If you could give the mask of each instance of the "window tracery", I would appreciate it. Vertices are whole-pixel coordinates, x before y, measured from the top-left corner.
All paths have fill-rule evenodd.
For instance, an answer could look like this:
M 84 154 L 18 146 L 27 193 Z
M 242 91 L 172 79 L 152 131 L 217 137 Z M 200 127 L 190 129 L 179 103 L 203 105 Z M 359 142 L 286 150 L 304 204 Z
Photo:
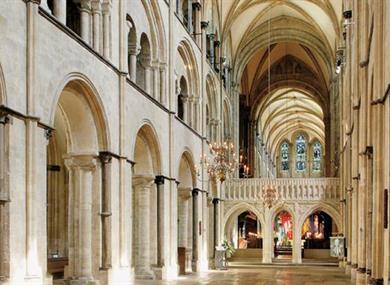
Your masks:
M 313 144 L 313 171 L 315 171 L 317 172 L 321 170 L 321 159 L 322 147 L 320 143 L 318 142 L 317 142 Z
M 296 171 L 305 171 L 306 169 L 306 141 L 304 135 L 299 135 L 296 140 Z
M 284 171 L 288 171 L 289 169 L 289 146 L 287 142 L 284 142 L 281 146 L 281 170 Z

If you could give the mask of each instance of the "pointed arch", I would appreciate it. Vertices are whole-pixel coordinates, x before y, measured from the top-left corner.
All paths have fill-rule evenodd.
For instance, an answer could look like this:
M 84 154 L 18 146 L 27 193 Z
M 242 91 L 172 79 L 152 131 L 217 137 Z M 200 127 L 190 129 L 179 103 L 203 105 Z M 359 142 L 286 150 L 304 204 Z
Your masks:
M 329 215 L 333 220 L 336 224 L 338 231 L 341 231 L 342 227 L 342 217 L 338 210 L 332 206 L 328 204 L 321 202 L 318 204 L 316 204 L 309 207 L 301 214 L 298 221 L 297 222 L 298 227 L 299 225 L 299 229 L 301 229 L 307 217 L 308 217 L 313 213 L 317 211 L 322 211 Z

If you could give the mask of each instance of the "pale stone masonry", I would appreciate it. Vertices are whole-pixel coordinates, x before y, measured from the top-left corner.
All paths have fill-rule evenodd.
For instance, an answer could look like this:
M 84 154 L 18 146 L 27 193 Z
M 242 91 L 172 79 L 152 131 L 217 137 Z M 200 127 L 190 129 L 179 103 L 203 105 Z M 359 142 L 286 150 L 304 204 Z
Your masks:
M 293 224 L 291 243 L 291 263 L 298 264 L 306 262 L 302 256 L 302 228 L 306 218 L 316 211 L 322 211 L 331 217 L 331 234 L 345 237 L 347 254 L 337 261 L 355 284 L 389 284 L 390 260 L 389 207 L 390 171 L 390 48 L 390 1 L 348 0 L 252 1 L 192 0 L 0 0 L 0 283 L 10 285 L 33 284 L 123 284 L 142 279 L 175 280 L 181 268 L 188 273 L 202 272 L 214 268 L 215 247 L 225 242 L 238 243 L 238 216 L 247 211 L 254 213 L 262 244 L 260 262 L 275 263 L 274 230 L 275 217 L 282 211 L 289 212 Z M 232 143 L 241 163 L 225 182 L 210 176 L 200 160 L 205 154 L 213 162 L 208 143 L 221 144 L 226 141 Z M 264 192 L 271 188 L 277 193 L 277 200 L 268 208 L 264 203 Z

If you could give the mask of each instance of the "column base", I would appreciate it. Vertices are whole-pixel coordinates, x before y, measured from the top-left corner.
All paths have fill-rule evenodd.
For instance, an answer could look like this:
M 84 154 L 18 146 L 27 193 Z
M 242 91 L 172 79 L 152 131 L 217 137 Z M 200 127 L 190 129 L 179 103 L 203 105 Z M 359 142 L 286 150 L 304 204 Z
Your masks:
M 366 283 L 366 269 L 364 268 L 358 268 L 356 272 L 356 284 L 361 285 L 365 285 Z
M 144 280 L 154 280 L 155 278 L 154 272 L 149 268 L 136 268 L 135 271 L 135 279 Z
M 85 278 L 76 278 L 74 279 L 70 279 L 64 280 L 64 283 L 62 284 L 71 285 L 98 285 L 101 283 L 97 280 L 96 280 Z
M 201 259 L 199 267 L 200 272 L 204 272 L 208 270 L 209 266 L 209 262 L 208 259 Z
M 214 258 L 210 258 L 208 264 L 209 265 L 208 268 L 209 270 L 213 270 L 217 269 L 215 267 L 215 260 Z
M 345 266 L 345 274 L 348 276 L 352 275 L 351 274 L 351 270 L 352 268 L 350 262 L 347 262 Z
M 43 283 L 46 284 L 46 282 L 52 282 L 52 277 L 50 276 L 46 277 L 36 276 L 25 276 L 24 279 L 24 284 L 39 284 Z M 11 284 L 9 285 L 16 284 L 20 284 L 20 279 L 19 281 L 10 279 L 9 280 L 2 281 L 4 280 L 0 280 L 0 284 Z
M 153 274 L 154 276 L 154 280 L 163 280 L 164 278 L 164 268 L 162 267 L 154 266 L 156 267 L 152 267 Z
M 384 281 L 381 277 L 380 279 L 370 278 L 368 284 L 371 285 L 383 285 L 384 283 Z
M 357 274 L 357 268 L 352 267 L 351 270 L 351 280 L 356 280 Z
M 127 266 L 120 266 L 118 267 L 114 267 L 110 270 L 109 275 L 109 282 L 106 284 L 124 284 L 129 282 L 129 279 L 131 282 L 134 278 L 134 275 L 133 268 L 131 268 Z

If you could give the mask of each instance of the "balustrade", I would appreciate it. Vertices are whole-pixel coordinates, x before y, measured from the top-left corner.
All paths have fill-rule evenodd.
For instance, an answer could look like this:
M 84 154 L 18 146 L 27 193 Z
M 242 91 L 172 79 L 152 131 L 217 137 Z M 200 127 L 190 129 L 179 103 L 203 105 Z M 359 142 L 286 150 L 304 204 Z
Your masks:
M 312 201 L 339 200 L 340 195 L 339 191 L 339 178 L 279 178 L 275 179 L 267 178 L 253 178 L 251 179 L 231 179 L 226 181 L 223 197 L 224 200 L 242 200 L 246 201 L 261 200 L 264 191 L 270 187 L 276 189 L 280 200 L 289 201 L 300 201 L 307 200 Z

